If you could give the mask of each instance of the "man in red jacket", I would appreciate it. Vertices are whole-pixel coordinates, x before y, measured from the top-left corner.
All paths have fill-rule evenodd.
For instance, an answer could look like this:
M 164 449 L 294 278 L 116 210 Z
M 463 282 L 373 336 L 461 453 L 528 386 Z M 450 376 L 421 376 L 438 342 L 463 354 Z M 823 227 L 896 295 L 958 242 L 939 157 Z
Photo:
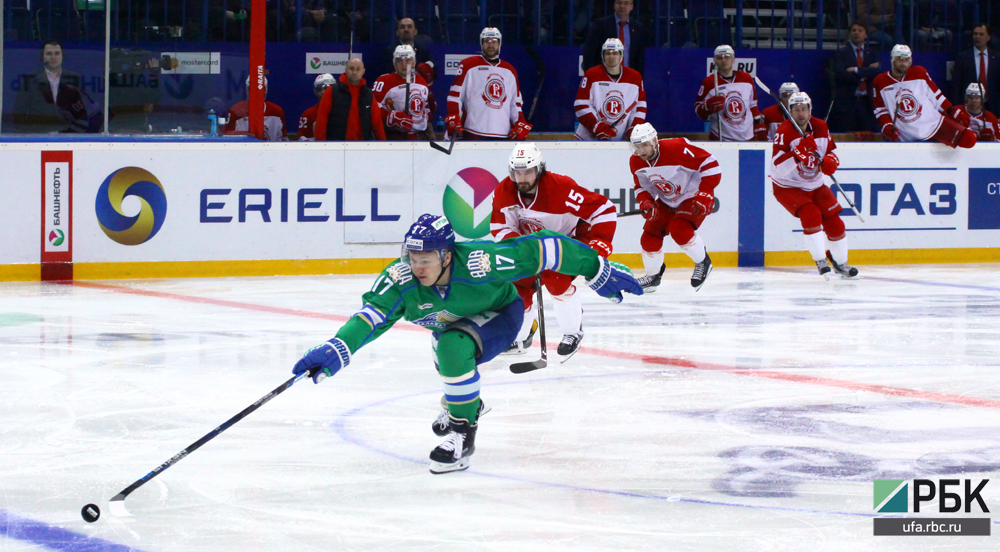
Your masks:
M 380 109 L 375 101 L 371 88 L 367 86 L 363 76 L 365 70 L 362 62 L 358 57 L 348 61 L 345 73 L 341 75 L 339 81 L 326 89 L 319 105 L 315 127 L 315 137 L 317 141 L 372 140 L 386 140 Z

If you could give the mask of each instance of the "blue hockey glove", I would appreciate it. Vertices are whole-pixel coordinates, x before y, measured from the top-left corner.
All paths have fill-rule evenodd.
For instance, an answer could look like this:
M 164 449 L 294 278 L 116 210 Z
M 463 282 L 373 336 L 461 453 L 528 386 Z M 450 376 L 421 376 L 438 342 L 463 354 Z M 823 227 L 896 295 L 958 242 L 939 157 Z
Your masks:
M 588 286 L 600 295 L 615 303 L 620 303 L 623 299 L 622 291 L 637 295 L 643 295 L 643 288 L 634 278 L 626 266 L 600 257 L 599 261 L 600 265 L 598 273 L 594 278 L 587 281 Z
M 342 368 L 350 363 L 351 353 L 346 344 L 340 338 L 334 338 L 309 350 L 303 356 L 295 365 L 292 371 L 296 376 L 315 367 L 320 367 L 312 377 L 314 383 L 318 384 L 326 378 L 335 374 Z

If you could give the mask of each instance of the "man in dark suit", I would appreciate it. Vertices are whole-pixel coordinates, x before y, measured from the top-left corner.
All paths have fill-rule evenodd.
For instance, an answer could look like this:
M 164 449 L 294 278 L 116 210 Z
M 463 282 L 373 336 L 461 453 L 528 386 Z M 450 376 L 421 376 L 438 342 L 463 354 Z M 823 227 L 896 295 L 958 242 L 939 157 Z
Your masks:
M 396 33 L 396 40 L 382 51 L 380 62 L 381 68 L 381 74 L 395 73 L 394 56 L 395 48 L 400 45 L 410 45 L 416 53 L 416 62 L 421 73 L 430 84 L 434 79 L 426 76 L 419 66 L 431 62 L 430 37 L 418 34 L 414 19 L 407 17 L 397 20 Z
M 643 74 L 643 49 L 648 45 L 644 26 L 635 19 L 629 16 L 634 6 L 633 0 L 615 0 L 614 5 L 615 13 L 595 20 L 591 25 L 583 47 L 583 69 L 586 70 L 594 66 L 602 64 L 601 48 L 607 38 L 619 38 L 625 46 L 625 54 L 623 65 L 634 69 Z
M 954 65 L 952 79 L 952 95 L 953 103 L 960 104 L 964 102 L 964 94 L 969 84 L 975 82 L 982 84 L 986 92 L 984 99 L 985 103 L 984 107 L 995 115 L 1000 114 L 1000 53 L 988 48 L 991 37 L 991 29 L 985 24 L 980 24 L 973 28 L 973 49 L 958 53 Z M 985 77 L 982 73 L 985 68 Z
M 871 80 L 882 72 L 879 66 L 877 49 L 867 45 L 867 27 L 862 21 L 855 21 L 850 28 L 848 44 L 834 52 L 834 73 L 835 85 L 834 104 L 830 116 L 829 127 L 832 132 L 876 131 L 876 123 L 872 102 Z

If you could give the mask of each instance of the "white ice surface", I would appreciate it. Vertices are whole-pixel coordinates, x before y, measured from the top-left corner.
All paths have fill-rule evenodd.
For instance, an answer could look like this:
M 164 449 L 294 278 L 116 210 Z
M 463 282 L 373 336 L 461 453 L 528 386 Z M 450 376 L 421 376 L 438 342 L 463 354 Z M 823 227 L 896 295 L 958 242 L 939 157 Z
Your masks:
M 997 477 L 1000 460 L 1000 265 L 945 266 L 863 267 L 861 280 L 824 282 L 812 269 L 716 269 L 698 294 L 688 287 L 689 270 L 669 270 L 657 293 L 613 305 L 585 289 L 584 349 L 568 363 L 517 377 L 507 371 L 508 356 L 482 366 L 483 397 L 494 409 L 482 419 L 470 471 L 436 476 L 428 474 L 428 453 L 440 440 L 429 427 L 437 412 L 441 386 L 433 367 L 429 333 L 403 323 L 356 354 L 350 366 L 317 387 L 308 381 L 293 387 L 130 495 L 125 504 L 135 517 L 118 519 L 106 512 L 111 497 L 286 380 L 303 350 L 332 336 L 339 324 L 357 309 L 372 276 L 118 281 L 90 285 L 0 283 L 0 550 L 284 551 L 355 550 L 764 550 L 998 550 L 1000 526 L 991 537 L 872 537 L 872 479 Z M 993 480 L 982 493 L 991 509 L 1000 509 L 1000 481 Z M 102 507 L 101 520 L 87 525 L 78 512 L 89 501 Z M 558 327 L 549 308 L 550 345 L 558 342 Z

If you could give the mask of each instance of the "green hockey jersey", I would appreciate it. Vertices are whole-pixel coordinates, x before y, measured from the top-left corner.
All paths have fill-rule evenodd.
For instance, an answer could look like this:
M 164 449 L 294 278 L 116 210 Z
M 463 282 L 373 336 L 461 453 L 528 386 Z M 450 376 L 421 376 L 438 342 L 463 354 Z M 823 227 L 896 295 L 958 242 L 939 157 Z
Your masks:
M 500 242 L 473 241 L 456 244 L 452 255 L 450 283 L 444 286 L 421 286 L 408 265 L 398 260 L 388 265 L 377 277 L 371 289 L 362 296 L 363 306 L 335 335 L 348 345 L 352 354 L 364 345 L 380 336 L 401 318 L 436 332 L 444 331 L 450 324 L 460 319 L 489 311 L 497 311 L 514 301 L 517 295 L 513 281 L 551 270 L 569 275 L 581 275 L 589 279 L 596 275 L 600 265 L 597 252 L 585 245 L 562 234 L 546 230 L 532 234 Z

